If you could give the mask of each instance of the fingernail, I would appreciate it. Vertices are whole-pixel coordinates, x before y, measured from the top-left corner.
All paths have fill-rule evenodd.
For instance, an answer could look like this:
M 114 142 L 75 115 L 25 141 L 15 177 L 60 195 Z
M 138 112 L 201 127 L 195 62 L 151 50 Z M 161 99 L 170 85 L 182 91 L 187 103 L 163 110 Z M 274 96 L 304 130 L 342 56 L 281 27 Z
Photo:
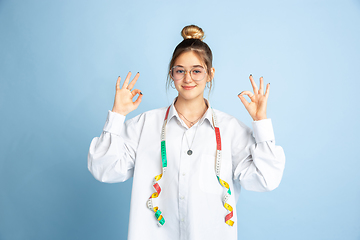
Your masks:
M 139 72 L 136 73 L 139 74 Z
M 249 75 L 252 76 L 252 74 Z
M 143 95 L 141 91 L 140 94 L 141 95 Z

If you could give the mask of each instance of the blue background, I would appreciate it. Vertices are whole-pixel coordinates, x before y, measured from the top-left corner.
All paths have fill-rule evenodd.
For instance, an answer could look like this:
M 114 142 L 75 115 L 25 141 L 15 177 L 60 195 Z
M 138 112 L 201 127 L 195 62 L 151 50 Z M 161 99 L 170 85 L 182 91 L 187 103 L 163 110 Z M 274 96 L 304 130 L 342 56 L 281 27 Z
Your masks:
M 252 89 L 248 77 L 251 72 L 257 80 L 260 76 L 272 84 L 267 113 L 273 121 L 277 143 L 284 148 L 287 160 L 284 176 L 279 188 L 269 193 L 242 192 L 237 208 L 239 212 L 239 240 L 274 239 L 341 239 L 360 240 L 360 186 L 359 171 L 360 165 L 358 140 L 359 132 L 360 0 L 331 1 L 309 0 L 279 1 L 188 1 L 88 1 L 18 1 L 0 0 L 0 120 L 0 240 L 21 239 L 126 239 L 129 213 L 131 180 L 120 184 L 106 184 L 97 182 L 87 170 L 87 153 L 91 139 L 101 134 L 108 110 L 112 108 L 116 80 L 119 75 L 125 77 L 128 71 L 142 73 L 136 86 L 144 93 L 143 103 L 129 117 L 134 116 L 144 111 L 168 105 L 176 94 L 175 90 L 166 91 L 165 86 L 168 65 L 173 49 L 181 40 L 180 31 L 185 25 L 196 24 L 204 29 L 207 42 L 213 50 L 216 71 L 214 92 L 209 96 L 212 106 L 235 116 L 251 127 L 251 119 L 237 96 L 240 91 Z

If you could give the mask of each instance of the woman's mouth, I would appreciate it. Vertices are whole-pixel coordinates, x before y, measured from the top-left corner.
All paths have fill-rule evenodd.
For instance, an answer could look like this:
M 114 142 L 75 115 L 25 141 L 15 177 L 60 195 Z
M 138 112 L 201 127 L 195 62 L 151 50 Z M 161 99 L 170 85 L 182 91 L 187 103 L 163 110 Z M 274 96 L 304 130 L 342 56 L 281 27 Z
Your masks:
M 190 90 L 196 87 L 197 86 L 182 86 L 182 88 L 186 90 Z

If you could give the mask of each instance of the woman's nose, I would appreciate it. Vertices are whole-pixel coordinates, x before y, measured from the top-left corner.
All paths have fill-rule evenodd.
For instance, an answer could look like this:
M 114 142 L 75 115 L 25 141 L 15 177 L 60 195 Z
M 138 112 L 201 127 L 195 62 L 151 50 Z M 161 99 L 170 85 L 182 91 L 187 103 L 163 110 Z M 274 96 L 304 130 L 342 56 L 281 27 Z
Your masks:
M 192 80 L 191 76 L 190 75 L 190 71 L 186 71 L 185 73 L 184 80 L 186 82 L 191 82 Z

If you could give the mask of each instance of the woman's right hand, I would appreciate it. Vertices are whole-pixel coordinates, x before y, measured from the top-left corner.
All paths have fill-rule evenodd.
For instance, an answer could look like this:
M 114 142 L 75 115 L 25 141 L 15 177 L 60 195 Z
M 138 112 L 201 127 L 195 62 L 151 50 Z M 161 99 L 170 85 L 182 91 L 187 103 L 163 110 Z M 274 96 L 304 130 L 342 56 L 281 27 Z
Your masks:
M 132 111 L 136 109 L 139 105 L 143 96 L 140 90 L 136 89 L 132 90 L 140 74 L 138 72 L 130 83 L 129 82 L 131 76 L 131 72 L 130 71 L 127 75 L 125 80 L 121 88 L 120 89 L 120 85 L 121 77 L 119 76 L 117 80 L 116 86 L 116 90 L 114 104 L 112 111 L 120 114 L 125 116 Z M 135 101 L 132 100 L 138 93 L 139 95 Z

